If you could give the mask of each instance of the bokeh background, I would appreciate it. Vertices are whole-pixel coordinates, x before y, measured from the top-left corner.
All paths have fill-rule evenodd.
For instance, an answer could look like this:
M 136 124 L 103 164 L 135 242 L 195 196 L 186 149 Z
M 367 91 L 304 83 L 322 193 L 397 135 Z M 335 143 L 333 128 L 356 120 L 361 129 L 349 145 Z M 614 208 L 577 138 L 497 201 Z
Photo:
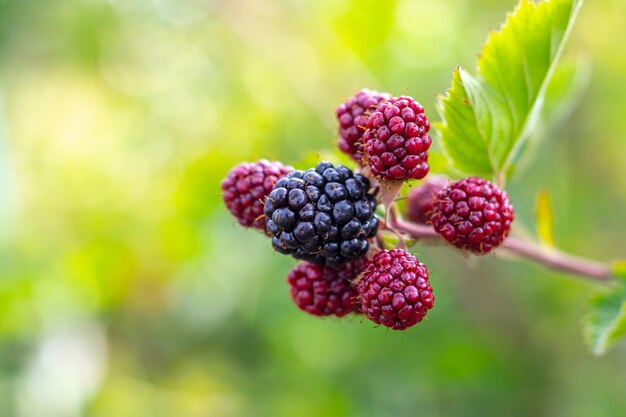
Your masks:
M 594 284 L 523 262 L 495 258 L 467 259 L 446 248 L 417 246 L 415 251 L 430 267 L 437 302 L 427 321 L 407 332 L 393 332 L 358 319 L 320 320 L 299 312 L 289 299 L 285 276 L 295 261 L 275 254 L 264 236 L 238 228 L 222 206 L 219 183 L 230 167 L 244 160 L 279 159 L 303 169 L 323 157 L 336 160 L 334 107 L 362 86 L 415 96 L 436 121 L 435 95 L 445 91 L 457 63 L 471 69 L 489 29 L 497 29 L 515 0 L 85 0 L 1 0 L 0 5 L 0 416 L 14 417 L 271 416 L 551 416 L 586 417 L 626 415 L 626 351 L 622 346 L 603 358 L 594 358 L 585 347 L 580 328 Z M 533 161 L 508 186 L 518 213 L 517 233 L 534 233 L 534 196 L 543 188 L 551 193 L 556 216 L 555 239 L 562 248 L 603 261 L 626 256 L 626 117 L 626 1 L 592 0 L 584 5 L 567 49 L 567 56 L 582 56 L 593 65 L 588 84 L 568 120 L 544 138 Z

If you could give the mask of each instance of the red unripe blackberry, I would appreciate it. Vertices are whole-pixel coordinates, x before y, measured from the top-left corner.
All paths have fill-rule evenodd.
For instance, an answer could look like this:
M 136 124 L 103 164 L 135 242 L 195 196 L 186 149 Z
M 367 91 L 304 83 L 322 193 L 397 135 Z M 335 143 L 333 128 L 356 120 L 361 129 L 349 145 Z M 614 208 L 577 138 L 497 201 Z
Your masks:
M 366 264 L 366 259 L 350 261 L 338 267 L 320 266 L 307 262 L 303 262 L 299 264 L 288 273 L 288 281 L 292 299 L 301 310 L 317 316 L 326 316 L 333 315 L 341 317 L 351 312 L 358 312 L 360 308 L 357 292 L 351 282 L 361 273 Z
M 410 191 L 407 198 L 406 217 L 413 222 L 424 224 L 430 223 L 435 198 L 435 194 L 447 186 L 448 182 L 446 178 L 438 176 L 430 176 L 424 182 Z
M 373 260 L 369 262 L 357 287 L 362 307 L 361 308 L 366 317 L 376 323 L 398 330 L 403 330 L 412 326 L 421 321 L 434 304 L 434 297 L 428 280 L 429 276 L 426 266 L 418 261 L 414 256 L 400 249 L 382 250 L 375 255 Z
M 497 186 L 482 178 L 472 177 L 456 181 L 437 193 L 431 220 L 435 230 L 449 242 L 460 248 L 469 250 L 477 254 L 484 254 L 501 244 L 508 235 L 514 216 L 514 211 L 506 192 L 500 190 Z
M 262 200 L 268 195 L 279 178 L 294 170 L 293 168 L 283 165 L 279 162 L 271 162 L 264 159 L 254 163 L 244 162 L 234 167 L 228 174 L 221 184 L 224 202 L 227 208 L 242 226 L 254 228 L 266 232 L 265 228 L 266 222 Z
M 339 149 L 348 155 L 357 162 L 362 163 L 364 154 L 362 136 L 365 130 L 367 119 L 371 111 L 375 110 L 381 101 L 387 99 L 391 96 L 386 93 L 381 93 L 366 89 L 362 89 L 344 103 L 337 107 L 336 113 L 339 124 Z
M 377 108 L 369 117 L 366 124 L 367 128 L 363 135 L 367 163 L 371 168 L 373 174 L 385 180 L 397 180 L 420 179 L 426 176 L 429 170 L 428 159 L 428 150 L 431 146 L 432 140 L 427 134 L 430 128 L 430 124 L 424 113 L 423 107 L 411 97 L 401 96 L 382 101 Z

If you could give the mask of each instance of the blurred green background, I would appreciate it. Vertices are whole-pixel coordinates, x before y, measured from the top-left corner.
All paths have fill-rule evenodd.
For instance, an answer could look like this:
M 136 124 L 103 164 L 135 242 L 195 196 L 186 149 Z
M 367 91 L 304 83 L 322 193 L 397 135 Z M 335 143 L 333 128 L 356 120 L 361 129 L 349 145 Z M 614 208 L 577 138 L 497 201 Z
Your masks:
M 357 319 L 320 320 L 299 312 L 289 299 L 285 276 L 295 261 L 274 253 L 263 235 L 238 228 L 222 206 L 219 183 L 230 167 L 243 160 L 278 159 L 301 168 L 334 153 L 336 105 L 362 86 L 415 96 L 435 121 L 435 94 L 445 92 L 456 64 L 471 68 L 489 29 L 497 29 L 515 0 L 220 0 L 1 0 L 0 13 L 0 416 L 38 417 L 245 416 L 550 416 L 585 417 L 626 415 L 626 351 L 622 346 L 603 358 L 593 358 L 584 345 L 580 330 L 592 284 L 526 263 L 494 259 L 465 259 L 447 248 L 417 246 L 416 253 L 430 268 L 437 303 L 425 322 L 407 332 L 394 332 Z M 626 145 L 626 43 L 626 1 L 595 0 L 585 3 L 568 45 L 568 55 L 587 55 L 594 64 L 590 82 L 571 118 L 538 147 L 536 159 L 508 187 L 518 213 L 517 230 L 533 230 L 534 195 L 543 188 L 551 193 L 556 214 L 556 241 L 563 249 L 601 260 L 626 257 Z

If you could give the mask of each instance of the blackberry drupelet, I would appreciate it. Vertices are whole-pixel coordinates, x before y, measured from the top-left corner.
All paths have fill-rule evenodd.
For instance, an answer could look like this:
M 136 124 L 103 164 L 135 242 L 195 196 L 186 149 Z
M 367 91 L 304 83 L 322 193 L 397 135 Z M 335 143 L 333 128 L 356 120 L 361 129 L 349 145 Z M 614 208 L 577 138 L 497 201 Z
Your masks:
M 497 186 L 482 178 L 472 177 L 456 181 L 437 193 L 431 219 L 434 229 L 449 242 L 462 249 L 466 249 L 478 254 L 485 254 L 501 244 L 508 235 L 514 218 L 514 211 L 506 192 L 500 190 Z
M 376 200 L 370 192 L 370 183 L 368 179 L 359 174 L 355 174 L 347 167 L 340 165 L 334 167 L 330 162 L 321 162 L 315 167 L 305 171 L 295 170 L 277 181 L 273 189 L 265 200 L 266 227 L 272 237 L 272 245 L 276 251 L 320 265 L 337 266 L 347 261 L 361 258 L 367 251 L 369 246 L 368 239 L 376 235 L 378 227 L 378 219 L 374 214 L 376 207 Z

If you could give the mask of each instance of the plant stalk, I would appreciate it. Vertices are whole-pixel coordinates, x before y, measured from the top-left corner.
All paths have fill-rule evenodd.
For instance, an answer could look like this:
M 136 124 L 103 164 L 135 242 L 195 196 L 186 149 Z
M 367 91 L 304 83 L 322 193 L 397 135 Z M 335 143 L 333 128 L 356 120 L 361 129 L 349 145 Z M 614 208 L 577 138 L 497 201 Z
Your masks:
M 545 248 L 535 243 L 522 240 L 516 237 L 510 236 L 501 244 L 500 249 L 543 265 L 551 269 L 569 273 L 604 282 L 609 282 L 613 277 L 612 269 L 609 265 L 566 253 L 557 249 L 549 248 Z M 390 226 L 397 231 L 405 233 L 416 239 L 433 239 L 444 241 L 442 237 L 430 226 L 413 223 L 400 218 L 395 210 L 391 210 L 389 218 Z

